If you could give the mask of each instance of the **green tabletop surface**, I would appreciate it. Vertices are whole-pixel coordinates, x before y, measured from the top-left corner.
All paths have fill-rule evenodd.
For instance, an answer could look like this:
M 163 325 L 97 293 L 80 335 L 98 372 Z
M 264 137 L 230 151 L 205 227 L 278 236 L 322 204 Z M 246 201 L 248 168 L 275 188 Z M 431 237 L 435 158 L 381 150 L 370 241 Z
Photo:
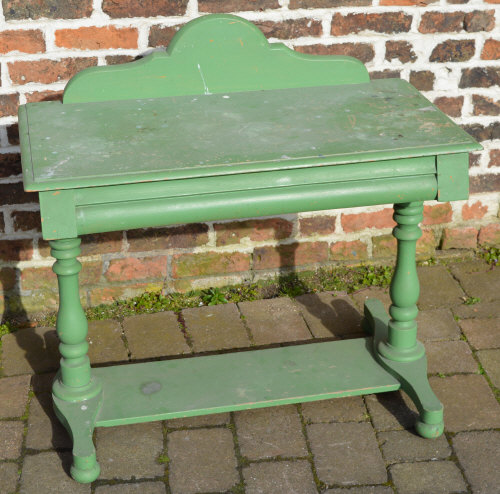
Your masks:
M 32 103 L 24 106 L 20 112 L 20 129 L 22 136 L 23 173 L 26 189 L 30 191 L 64 189 L 165 180 L 371 161 L 473 151 L 481 148 L 472 138 L 405 81 L 398 79 L 385 79 L 361 84 L 169 97 L 165 98 L 64 104 L 57 102 Z

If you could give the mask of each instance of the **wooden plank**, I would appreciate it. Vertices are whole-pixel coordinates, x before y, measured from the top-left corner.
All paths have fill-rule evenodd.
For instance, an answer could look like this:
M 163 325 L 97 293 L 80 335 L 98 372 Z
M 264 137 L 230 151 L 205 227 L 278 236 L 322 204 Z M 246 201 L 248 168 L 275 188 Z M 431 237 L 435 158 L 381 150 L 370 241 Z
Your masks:
M 23 153 L 23 170 L 27 190 L 46 190 L 220 175 L 379 160 L 475 150 L 481 148 L 475 141 L 406 82 L 396 78 L 352 85 L 177 97 L 145 100 L 115 101 L 63 105 L 57 102 L 34 103 L 27 105 L 31 154 Z
M 92 371 L 103 384 L 104 404 L 97 417 L 96 426 L 109 426 L 254 408 L 396 390 L 400 388 L 400 383 L 379 365 L 373 357 L 371 337 L 359 339 L 317 343 L 269 349 L 119 366 L 98 368 Z

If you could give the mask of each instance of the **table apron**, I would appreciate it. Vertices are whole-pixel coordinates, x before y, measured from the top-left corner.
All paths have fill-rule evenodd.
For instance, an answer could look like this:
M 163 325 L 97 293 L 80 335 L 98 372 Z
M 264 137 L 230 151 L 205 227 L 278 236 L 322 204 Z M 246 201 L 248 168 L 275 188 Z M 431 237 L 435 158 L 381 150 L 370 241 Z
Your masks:
M 430 200 L 435 199 L 437 195 L 437 178 L 435 174 L 402 177 L 330 183 L 217 193 L 186 196 L 124 201 L 109 203 L 76 206 L 76 227 L 78 235 L 128 229 L 171 225 L 176 224 L 264 216 L 351 207 Z

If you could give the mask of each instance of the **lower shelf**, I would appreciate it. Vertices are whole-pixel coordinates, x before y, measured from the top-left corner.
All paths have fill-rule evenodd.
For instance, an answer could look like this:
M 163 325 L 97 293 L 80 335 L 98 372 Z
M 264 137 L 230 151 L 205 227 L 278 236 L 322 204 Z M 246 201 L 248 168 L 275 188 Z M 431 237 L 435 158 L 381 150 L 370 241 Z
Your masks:
M 377 363 L 372 352 L 372 337 L 349 340 L 315 343 L 269 349 L 124 365 L 93 369 L 94 376 L 103 383 L 103 405 L 97 416 L 95 426 L 111 426 L 247 409 L 396 390 L 400 388 L 400 383 Z

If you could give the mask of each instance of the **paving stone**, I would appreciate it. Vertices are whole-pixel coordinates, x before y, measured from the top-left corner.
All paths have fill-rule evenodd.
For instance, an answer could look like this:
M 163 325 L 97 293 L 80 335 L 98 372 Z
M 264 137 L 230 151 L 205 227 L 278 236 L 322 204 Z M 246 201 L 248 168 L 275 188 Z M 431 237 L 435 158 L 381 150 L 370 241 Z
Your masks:
M 23 437 L 24 424 L 20 421 L 0 421 L 0 460 L 15 459 L 20 456 Z
M 214 426 L 228 424 L 230 420 L 230 413 L 219 413 L 217 414 L 213 414 L 182 418 L 171 419 L 166 421 L 167 426 L 171 428 L 198 427 Z
M 482 375 L 457 375 L 443 378 L 433 377 L 429 379 L 431 386 L 444 406 L 444 416 L 445 430 L 452 432 L 500 427 L 500 407 L 486 381 Z
M 496 318 L 494 319 L 478 319 L 460 320 L 460 326 L 473 348 L 477 349 L 500 348 L 500 318 Z
M 161 482 L 143 482 L 135 484 L 122 484 L 103 486 L 98 487 L 95 491 L 96 494 L 165 494 L 166 490 L 165 485 Z
M 43 452 L 39 454 L 26 456 L 24 460 L 21 477 L 21 483 L 20 494 L 52 494 L 56 493 L 89 494 L 91 490 L 90 484 L 80 484 L 74 481 L 69 475 L 69 469 L 72 461 L 72 457 L 70 453 Z
M 167 452 L 171 460 L 169 464 L 169 482 L 173 494 L 192 494 L 200 492 L 210 492 L 229 491 L 235 484 L 239 483 L 239 476 L 236 469 L 237 465 L 232 434 L 228 429 L 220 428 L 204 429 L 175 431 L 168 434 Z
M 480 318 L 484 319 L 495 318 L 500 318 L 500 305 L 497 300 L 494 302 L 480 302 L 475 304 L 469 305 L 464 304 L 457 306 L 452 309 L 454 315 L 462 319 L 473 318 Z
M 425 345 L 428 363 L 428 367 L 427 372 L 431 374 L 440 373 L 478 373 L 478 366 L 472 355 L 472 352 L 468 344 L 464 341 L 437 341 L 435 342 L 426 342 Z
M 19 477 L 18 472 L 18 465 L 14 463 L 0 463 L 0 494 L 10 494 L 16 490 L 16 485 Z
M 292 405 L 284 406 L 241 411 L 235 413 L 236 427 L 241 454 L 251 460 L 280 456 L 287 457 L 302 456 L 307 455 L 307 451 L 305 439 L 302 433 L 302 425 L 296 407 Z
M 128 360 L 128 354 L 121 336 L 122 330 L 118 321 L 110 320 L 98 320 L 96 321 L 89 321 L 88 335 L 89 347 L 89 357 L 92 364 L 126 361 Z
M 4 374 L 8 376 L 19 374 L 23 374 L 42 373 L 58 369 L 60 357 L 58 350 L 59 343 L 56 332 L 54 328 L 41 327 L 21 329 L 2 337 L 2 362 Z
M 356 487 L 349 489 L 331 489 L 325 490 L 323 494 L 393 494 L 394 491 L 390 487 L 386 486 L 365 486 L 361 487 Z
M 376 430 L 380 431 L 409 429 L 413 428 L 415 421 L 418 417 L 418 413 L 414 404 L 407 394 L 401 391 L 375 394 L 365 396 L 365 401 L 374 426 Z
M 182 354 L 190 353 L 190 349 L 181 330 L 177 319 L 177 315 L 174 312 L 169 311 L 150 314 L 145 314 L 126 318 L 123 322 L 123 327 L 132 359 L 136 359 L 153 358 L 162 356 Z
M 182 311 L 187 330 L 193 341 L 193 347 L 195 352 L 200 352 L 243 347 L 250 347 L 250 341 L 236 304 L 225 304 L 187 309 Z
M 18 417 L 24 414 L 28 399 L 28 395 L 30 384 L 30 375 L 23 375 L 19 376 L 0 378 L 0 418 Z
M 361 396 L 354 396 L 352 397 L 340 398 L 303 403 L 302 405 L 302 413 L 305 420 L 311 423 L 346 422 L 358 422 L 367 420 L 367 412 L 363 400 Z
M 317 474 L 320 481 L 330 484 L 339 484 L 343 485 L 383 483 L 387 481 L 387 472 L 371 425 L 367 423 L 336 423 L 332 424 L 314 424 L 307 426 L 307 430 Z
M 451 312 L 450 309 L 435 309 L 431 310 L 420 311 L 417 317 L 418 331 L 418 339 L 423 342 L 428 341 L 453 340 L 458 340 L 460 337 L 460 329 Z
M 477 352 L 477 355 L 482 365 L 492 382 L 495 387 L 500 388 L 500 349 L 492 349 L 490 350 L 482 350 Z
M 500 431 L 485 431 L 483 432 L 466 432 L 457 434 L 453 439 L 453 446 L 466 477 L 472 487 L 474 494 L 491 494 L 498 491 L 500 484 L 500 470 L 497 465 L 500 465 Z
M 453 274 L 459 281 L 468 296 L 480 298 L 481 300 L 486 302 L 499 299 L 500 287 L 500 269 L 491 266 L 482 261 L 472 261 L 452 264 L 450 268 Z
M 306 340 L 311 338 L 311 334 L 295 303 L 288 298 L 282 298 L 266 299 L 249 302 L 242 302 L 238 304 L 241 311 L 251 332 L 256 345 L 263 345 L 275 343 L 289 342 L 299 340 Z
M 425 266 L 417 268 L 420 284 L 420 295 L 418 305 L 421 310 L 433 309 L 458 305 L 463 302 L 464 293 L 457 282 L 446 269 L 444 266 L 436 265 L 438 266 Z
M 394 431 L 382 432 L 377 435 L 380 443 L 385 460 L 392 463 L 397 462 L 444 459 L 450 456 L 452 452 L 447 440 L 444 434 L 435 439 L 425 439 L 417 435 L 413 432 L 403 430 L 401 431 Z
M 156 461 L 163 449 L 163 438 L 161 422 L 151 422 L 149 423 L 137 424 L 107 428 L 97 428 L 96 441 L 97 458 L 101 467 L 100 479 L 113 479 L 150 478 L 164 475 L 164 466 Z
M 269 462 L 253 464 L 243 470 L 243 474 L 246 486 L 245 494 L 317 494 L 317 489 L 314 480 L 309 462 L 304 460 L 299 460 L 292 462 L 287 461 L 281 462 Z
M 63 448 L 72 448 L 72 442 L 68 434 L 55 415 L 52 402 L 52 396 L 47 393 L 39 393 L 31 400 L 28 421 L 28 430 L 26 438 L 26 447 L 40 450 L 54 448 L 58 449 Z
M 310 330 L 315 338 L 330 338 L 362 333 L 361 323 L 362 316 L 348 296 L 331 292 L 324 292 L 320 293 L 312 293 L 299 296 L 295 299 L 299 306 L 301 312 Z
M 361 312 L 364 310 L 364 304 L 367 299 L 372 298 L 376 298 L 380 300 L 383 304 L 387 312 L 391 304 L 391 301 L 388 287 L 369 287 L 356 292 L 351 295 L 355 301 Z
M 392 465 L 390 468 L 392 479 L 397 489 L 406 494 L 457 494 L 463 492 L 467 492 L 467 488 L 460 471 L 456 465 L 449 461 L 438 461 L 434 462 L 408 463 Z

